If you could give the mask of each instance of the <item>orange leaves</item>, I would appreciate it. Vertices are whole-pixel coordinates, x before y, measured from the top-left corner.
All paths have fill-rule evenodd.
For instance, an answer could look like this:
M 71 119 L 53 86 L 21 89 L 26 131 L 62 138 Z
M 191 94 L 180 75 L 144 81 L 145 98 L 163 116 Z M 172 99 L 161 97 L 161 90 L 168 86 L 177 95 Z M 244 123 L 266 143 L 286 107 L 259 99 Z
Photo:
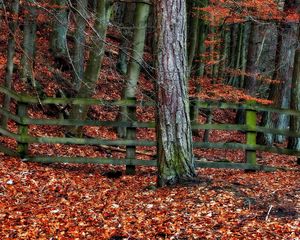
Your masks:
M 214 26 L 220 25 L 224 20 L 228 23 L 235 23 L 245 21 L 249 18 L 255 18 L 259 20 L 281 20 L 284 14 L 280 10 L 278 5 L 276 1 L 272 0 L 248 0 L 244 1 L 226 0 L 213 0 L 215 1 L 210 1 L 210 5 L 206 7 L 197 9 L 198 11 L 202 11 L 206 13 L 204 19 Z

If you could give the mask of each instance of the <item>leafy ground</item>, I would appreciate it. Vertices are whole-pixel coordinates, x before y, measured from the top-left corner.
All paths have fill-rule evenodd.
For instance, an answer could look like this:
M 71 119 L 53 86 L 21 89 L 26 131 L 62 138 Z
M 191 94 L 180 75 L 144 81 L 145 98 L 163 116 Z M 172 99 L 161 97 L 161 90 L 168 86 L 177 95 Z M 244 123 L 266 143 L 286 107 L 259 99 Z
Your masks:
M 300 234 L 300 221 L 299 217 L 300 205 L 299 172 L 285 172 L 281 171 L 270 173 L 246 173 L 242 171 L 202 169 L 198 171 L 200 182 L 195 184 L 158 189 L 154 187 L 156 179 L 154 168 L 139 167 L 136 176 L 128 176 L 124 175 L 113 179 L 107 172 L 113 170 L 123 171 L 122 167 L 116 167 L 88 165 L 62 164 L 42 165 L 35 163 L 25 163 L 17 159 L 1 156 L 0 164 L 0 239 L 7 239 L 185 239 L 298 239 Z

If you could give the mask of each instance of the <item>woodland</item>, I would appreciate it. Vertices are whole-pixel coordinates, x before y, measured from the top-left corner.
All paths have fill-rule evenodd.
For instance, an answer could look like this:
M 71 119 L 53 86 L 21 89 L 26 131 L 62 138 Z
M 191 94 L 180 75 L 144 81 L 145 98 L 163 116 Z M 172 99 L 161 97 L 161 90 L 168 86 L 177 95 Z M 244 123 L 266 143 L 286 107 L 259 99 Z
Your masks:
M 300 0 L 24 0 L 0 0 L 0 225 L 0 239 L 111 239 L 299 239 L 300 231 Z

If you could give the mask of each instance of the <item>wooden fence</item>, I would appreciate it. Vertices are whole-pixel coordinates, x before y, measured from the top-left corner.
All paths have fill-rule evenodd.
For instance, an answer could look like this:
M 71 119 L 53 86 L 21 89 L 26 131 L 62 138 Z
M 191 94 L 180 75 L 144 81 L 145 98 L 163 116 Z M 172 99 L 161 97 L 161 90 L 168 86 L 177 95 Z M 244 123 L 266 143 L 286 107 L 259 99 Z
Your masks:
M 133 99 L 110 101 L 99 100 L 95 99 L 65 98 L 39 98 L 17 93 L 0 86 L 0 92 L 16 101 L 17 105 L 16 115 L 0 107 L 0 114 L 16 122 L 18 127 L 18 133 L 12 132 L 0 126 L 0 134 L 16 140 L 18 144 L 16 150 L 11 149 L 0 143 L 0 150 L 6 154 L 12 156 L 20 156 L 23 160 L 47 163 L 91 163 L 121 165 L 125 165 L 128 173 L 134 171 L 134 167 L 138 165 L 149 166 L 156 166 L 157 162 L 155 159 L 151 160 L 140 160 L 136 159 L 136 146 L 156 146 L 156 142 L 147 140 L 136 140 L 136 128 L 155 128 L 155 122 L 139 122 L 135 120 L 136 106 L 154 106 L 155 102 L 149 102 L 137 101 Z M 285 109 L 273 108 L 269 106 L 254 104 L 241 104 L 222 102 L 212 102 L 191 100 L 191 108 L 196 108 L 207 109 L 211 111 L 217 109 L 241 109 L 245 110 L 246 116 L 245 124 L 204 124 L 192 123 L 192 129 L 212 130 L 241 131 L 245 132 L 246 136 L 246 144 L 226 142 L 193 142 L 193 148 L 241 149 L 245 151 L 246 155 L 245 163 L 215 162 L 195 161 L 196 167 L 217 168 L 245 169 L 254 170 L 274 170 L 275 168 L 268 166 L 258 165 L 256 162 L 256 151 L 263 151 L 297 156 L 300 157 L 300 151 L 272 146 L 258 145 L 256 142 L 256 135 L 258 132 L 282 135 L 294 137 L 300 137 L 300 133 L 282 129 L 277 129 L 262 127 L 256 125 L 257 112 L 261 112 L 265 111 L 296 116 L 300 118 L 300 111 Z M 91 120 L 61 119 L 33 119 L 27 116 L 28 105 L 39 104 L 44 105 L 49 104 L 92 105 L 115 106 L 128 106 L 128 118 L 126 121 L 97 121 Z M 126 158 L 122 159 L 102 158 L 72 157 L 44 156 L 28 156 L 28 145 L 32 143 L 65 144 L 88 145 L 126 146 Z M 38 125 L 79 126 L 95 126 L 116 127 L 120 126 L 128 128 L 126 139 L 109 140 L 97 138 L 57 137 L 37 137 L 29 135 L 27 127 L 32 124 Z

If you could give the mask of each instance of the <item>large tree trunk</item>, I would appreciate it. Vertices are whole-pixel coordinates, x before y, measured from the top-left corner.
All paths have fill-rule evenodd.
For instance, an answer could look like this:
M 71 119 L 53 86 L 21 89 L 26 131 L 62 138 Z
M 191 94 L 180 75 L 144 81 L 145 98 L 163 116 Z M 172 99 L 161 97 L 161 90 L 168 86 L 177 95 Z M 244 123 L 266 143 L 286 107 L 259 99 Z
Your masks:
M 158 154 L 158 178 L 157 182 L 158 186 L 171 185 L 180 182 L 191 180 L 195 177 L 195 172 L 192 148 L 192 137 L 190 120 L 189 115 L 189 104 L 186 85 L 187 71 L 186 22 L 186 6 L 184 0 L 157 0 L 155 5 L 157 24 L 156 23 L 157 43 L 157 130 Z
M 9 35 L 8 39 L 7 58 L 7 65 L 6 69 L 5 86 L 6 88 L 11 89 L 12 81 L 13 70 L 14 66 L 13 59 L 15 55 L 15 45 L 16 45 L 15 41 L 15 37 L 14 35 L 16 31 L 18 23 L 17 21 L 17 17 L 13 17 L 10 19 L 9 26 Z M 19 0 L 14 0 L 9 5 L 9 10 L 12 15 L 13 16 L 17 16 L 19 12 Z M 9 111 L 10 102 L 11 98 L 7 95 L 5 95 L 3 106 L 3 109 Z M 3 115 L 1 121 L 1 126 L 4 128 L 8 127 L 7 126 L 7 121 L 8 121 L 7 117 Z

